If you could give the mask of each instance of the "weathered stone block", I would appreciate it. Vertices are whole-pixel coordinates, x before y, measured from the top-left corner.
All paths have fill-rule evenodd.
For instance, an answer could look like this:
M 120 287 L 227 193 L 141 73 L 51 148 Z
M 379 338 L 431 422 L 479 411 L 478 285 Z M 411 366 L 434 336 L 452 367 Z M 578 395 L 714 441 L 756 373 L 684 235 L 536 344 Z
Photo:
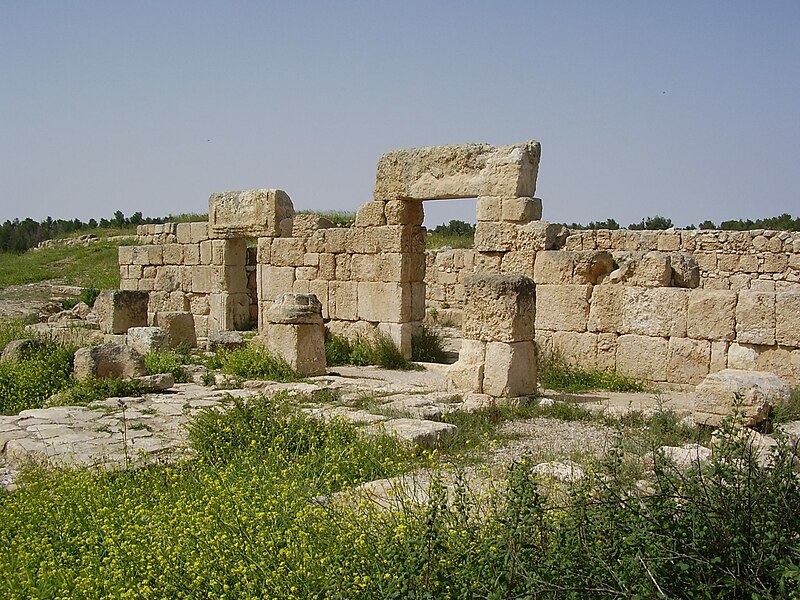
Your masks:
M 778 292 L 776 295 L 776 326 L 775 330 L 776 336 L 776 342 L 781 345 L 789 346 L 795 348 L 800 347 L 800 291 L 793 292 Z
M 666 287 L 670 285 L 672 278 L 672 270 L 670 260 L 670 255 L 660 252 L 652 251 L 646 253 L 636 262 L 633 273 L 628 280 L 631 285 L 646 287 Z
M 554 331 L 552 335 L 552 350 L 555 355 L 561 357 L 569 364 L 582 369 L 597 369 L 597 350 L 598 334 L 592 333 L 564 332 Z
M 540 144 L 534 140 L 519 144 L 499 147 L 486 144 L 471 144 L 438 146 L 397 150 L 386 153 L 378 160 L 374 200 L 414 199 L 418 200 L 478 197 L 482 196 L 523 197 L 534 196 L 540 153 Z
M 517 225 L 511 223 L 479 221 L 476 225 L 474 240 L 474 249 L 481 252 L 504 252 L 514 249 L 514 246 L 516 237 Z
M 574 266 L 574 253 L 568 251 L 552 250 L 550 251 L 541 251 L 537 252 L 534 266 L 534 279 L 537 284 L 567 284 L 572 282 Z
M 127 333 L 127 345 L 139 353 L 143 355 L 156 351 L 167 349 L 166 338 L 164 330 L 159 327 L 130 327 Z
M 546 221 L 535 221 L 522 225 L 514 226 L 515 238 L 515 249 L 521 251 L 537 252 L 541 250 L 557 250 L 563 248 L 565 242 L 568 234 L 568 230 L 563 225 L 545 222 Z
M 302 266 L 304 262 L 305 247 L 303 239 L 297 238 L 274 238 L 272 242 L 270 255 L 272 265 L 277 266 Z
M 483 393 L 483 384 L 485 364 L 486 343 L 476 340 L 463 339 L 458 361 L 448 367 L 446 377 L 447 389 L 454 391 L 462 391 L 478 393 Z
M 137 377 L 146 375 L 146 369 L 142 355 L 126 345 L 109 343 L 100 345 L 80 348 L 75 352 L 73 364 L 73 375 L 79 382 L 91 377 L 102 378 L 111 377 L 126 378 Z
M 285 293 L 278 296 L 266 314 L 267 321 L 271 324 L 322 324 L 322 306 L 318 298 L 314 294 Z
M 140 291 L 114 290 L 104 290 L 97 298 L 94 305 L 94 309 L 98 317 L 98 322 L 103 333 L 124 334 L 130 327 L 147 326 L 148 293 Z
M 329 285 L 329 306 L 330 318 L 348 321 L 354 321 L 358 319 L 358 283 L 349 281 L 331 281 Z
M 614 269 L 614 261 L 610 252 L 593 250 L 594 251 L 578 251 L 573 254 L 573 268 L 572 283 L 581 284 L 600 284 Z
M 420 226 L 423 224 L 424 216 L 422 202 L 415 200 L 393 200 L 385 203 L 385 216 L 387 225 L 403 225 Z
M 662 338 L 637 335 L 623 335 L 618 338 L 617 347 L 617 371 L 622 375 L 654 381 L 667 381 L 668 345 L 667 339 Z
M 587 328 L 593 332 L 618 333 L 622 331 L 623 323 L 623 305 L 624 287 L 616 285 L 601 285 L 593 287 L 592 292 Z
M 330 228 L 334 226 L 332 222 L 328 219 L 319 215 L 313 214 L 295 214 L 292 220 L 292 232 L 291 237 L 305 239 L 313 236 L 318 230 Z
M 358 318 L 369 322 L 390 322 L 399 323 L 409 321 L 411 317 L 411 284 L 372 282 L 358 282 Z
M 269 324 L 267 328 L 266 345 L 268 351 L 284 359 L 295 370 L 301 375 L 310 376 L 321 375 L 325 373 L 326 367 L 324 344 L 324 327 L 321 323 L 321 315 L 319 324 Z
M 768 417 L 772 407 L 790 402 L 791 394 L 789 388 L 777 375 L 772 373 L 726 369 L 707 376 L 696 388 L 696 400 L 694 410 L 696 421 L 718 426 L 724 418 L 733 415 L 736 410 L 743 414 L 746 426 L 756 425 Z
M 674 337 L 669 339 L 668 348 L 667 379 L 670 383 L 699 384 L 710 371 L 710 364 L 711 342 L 704 340 L 696 340 Z
M 654 288 L 626 287 L 623 293 L 622 324 L 622 333 L 659 337 L 686 337 L 687 310 L 689 291 L 681 288 Z
M 700 270 L 697 262 L 692 255 L 685 253 L 674 253 L 669 256 L 672 273 L 672 284 L 677 287 L 690 288 L 697 288 L 700 284 Z
M 259 298 L 263 300 L 273 301 L 281 294 L 292 290 L 295 279 L 295 269 L 291 267 L 259 266 L 257 272 L 259 279 L 258 285 L 259 289 Z
M 535 253 L 514 251 L 509 251 L 502 255 L 500 271 L 503 274 L 523 275 L 532 279 L 534 278 Z M 454 277 L 458 278 L 458 273 L 453 273 Z
M 541 219 L 542 213 L 542 206 L 541 199 L 537 198 L 502 198 L 501 220 L 518 223 L 526 223 Z
M 511 342 L 529 341 L 534 339 L 534 328 L 536 312 L 536 287 L 531 279 L 523 276 L 477 275 L 469 279 L 466 285 L 462 329 L 464 338 L 486 341 Z
M 775 344 L 775 294 L 766 292 L 739 291 L 736 309 L 736 342 L 743 343 L 769 345 Z
M 720 290 L 695 289 L 689 294 L 687 316 L 687 336 L 696 339 L 719 340 L 732 341 L 735 337 L 735 313 L 737 297 L 736 292 Z
M 167 311 L 157 313 L 156 320 L 157 324 L 164 332 L 166 347 L 171 348 L 175 348 L 181 345 L 187 345 L 190 347 L 197 347 L 197 340 L 193 315 L 189 312 L 177 312 Z
M 500 221 L 502 213 L 502 198 L 492 197 L 481 197 L 477 199 L 476 214 L 477 221 Z
M 209 221 L 211 232 L 214 236 L 226 238 L 237 237 L 279 237 L 281 221 L 294 215 L 293 205 L 288 195 L 281 190 L 271 189 L 257 189 L 253 190 L 214 193 L 209 200 Z
M 562 285 L 536 285 L 536 307 L 535 328 L 559 331 L 586 331 L 589 309 L 589 300 L 593 286 L 587 285 L 566 284 Z
M 490 342 L 486 343 L 486 359 L 483 383 L 483 393 L 496 397 L 517 397 L 535 394 L 537 382 L 537 372 L 536 349 L 533 340 L 514 343 Z
M 382 201 L 375 201 L 366 203 L 360 206 L 356 214 L 355 227 L 374 227 L 386 225 L 385 206 L 386 203 Z

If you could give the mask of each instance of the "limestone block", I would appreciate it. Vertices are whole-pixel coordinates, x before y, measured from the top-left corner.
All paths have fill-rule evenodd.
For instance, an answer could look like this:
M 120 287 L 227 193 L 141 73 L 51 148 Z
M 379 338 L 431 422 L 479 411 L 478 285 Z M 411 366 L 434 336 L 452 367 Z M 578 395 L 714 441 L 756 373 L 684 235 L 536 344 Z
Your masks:
M 318 275 L 318 268 L 311 266 L 306 266 L 302 267 L 298 267 L 295 272 L 296 280 L 305 280 L 307 281 L 317 279 Z
M 143 356 L 131 348 L 121 344 L 108 343 L 97 346 L 79 348 L 75 353 L 73 361 L 73 375 L 77 381 L 81 381 L 90 377 L 103 378 L 109 377 L 128 378 L 147 375 Z
M 534 279 L 535 253 L 514 251 L 510 251 L 503 254 L 501 261 L 500 273 L 505 274 L 522 275 Z M 459 275 L 456 273 L 451 274 L 457 279 Z
M 618 335 L 613 333 L 601 333 L 597 335 L 597 359 L 596 368 L 603 370 L 615 371 L 617 368 L 617 357 Z
M 474 271 L 477 273 L 495 274 L 500 271 L 502 259 L 504 253 L 500 252 L 479 252 L 476 257 L 475 267 Z
M 421 325 L 417 322 L 412 323 L 379 323 L 377 328 L 379 332 L 386 334 L 398 347 L 406 358 L 411 358 L 412 352 L 412 337 L 419 329 Z
M 291 237 L 296 238 L 308 238 L 314 235 L 316 231 L 333 227 L 334 225 L 329 219 L 315 214 L 307 214 L 295 214 L 292 220 L 292 230 Z
M 589 370 L 598 368 L 597 362 L 598 340 L 598 335 L 594 333 L 562 332 L 558 331 L 554 331 L 552 335 L 552 351 L 554 355 L 564 359 L 569 364 L 579 368 Z
M 710 357 L 710 365 L 709 372 L 716 372 L 728 367 L 727 363 L 728 359 L 728 349 L 729 345 L 728 342 L 722 341 L 711 341 Z
M 492 197 L 481 197 L 477 199 L 476 214 L 477 221 L 500 221 L 502 213 L 502 198 Z
M 212 253 L 213 245 L 212 240 L 207 240 L 199 243 L 200 263 L 202 265 L 211 265 L 213 258 L 213 251 Z
M 636 378 L 641 378 L 653 381 L 667 381 L 668 345 L 667 339 L 662 338 L 637 335 L 623 335 L 618 338 L 617 353 L 617 371 L 623 375 Z
M 791 394 L 789 388 L 776 374 L 763 372 L 726 369 L 709 375 L 696 387 L 696 398 L 694 410 L 696 422 L 718 425 L 725 417 L 733 415 L 736 410 L 743 414 L 746 426 L 756 425 L 768 417 L 772 407 L 790 402 Z
M 189 308 L 190 312 L 195 315 L 207 315 L 210 311 L 208 296 L 206 295 L 199 295 L 191 294 L 189 300 L 190 305 Z
M 718 267 L 717 262 L 717 252 L 695 252 L 693 255 L 698 264 L 700 270 L 707 273 L 716 271 Z
M 386 226 L 369 230 L 372 239 L 371 252 L 390 252 L 413 253 L 424 253 L 427 239 L 425 228 L 417 226 L 403 225 L 401 226 Z
M 134 258 L 134 246 L 119 246 L 118 251 L 118 261 L 120 265 L 132 265 Z
M 209 237 L 209 226 L 208 222 L 192 222 L 190 225 L 190 244 L 197 244 L 208 239 Z
M 537 284 L 564 284 L 571 283 L 573 275 L 575 253 L 567 251 L 553 250 L 537 252 L 535 256 L 534 273 L 534 279 Z
M 335 279 L 345 281 L 351 279 L 352 256 L 361 256 L 359 255 L 341 254 L 337 254 L 335 258 L 336 263 L 335 274 Z
M 479 393 L 483 393 L 483 386 L 486 346 L 485 342 L 474 340 L 464 339 L 460 348 L 458 361 L 448 367 L 446 375 L 447 390 Z
M 681 288 L 656 288 L 630 287 L 626 286 L 623 293 L 622 318 L 622 333 L 659 337 L 686 337 L 687 310 L 689 291 Z
M 425 318 L 426 302 L 426 284 L 423 282 L 413 282 L 410 284 L 411 288 L 411 321 L 420 322 Z
M 265 237 L 258 238 L 257 249 L 257 255 L 256 260 L 257 264 L 264 265 L 271 263 L 271 247 L 273 238 Z
M 140 291 L 114 290 L 104 290 L 97 298 L 94 305 L 94 309 L 98 317 L 98 322 L 103 333 L 120 334 L 126 333 L 129 327 L 147 326 L 148 293 Z
M 685 288 L 697 288 L 700 284 L 700 270 L 696 260 L 691 254 L 677 252 L 670 255 L 670 264 L 672 271 L 672 285 Z
M 591 300 L 587 328 L 591 332 L 618 333 L 622 331 L 623 323 L 622 314 L 624 287 L 617 285 L 601 285 L 592 287 Z
M 189 312 L 180 312 L 167 311 L 157 313 L 156 319 L 157 325 L 164 331 L 165 343 L 167 348 L 175 348 L 183 344 L 192 347 L 197 347 L 197 341 L 193 315 Z
M 331 281 L 329 284 L 329 306 L 330 318 L 350 321 L 354 321 L 358 319 L 358 283 L 347 281 Z
M 776 291 L 775 282 L 772 280 L 758 278 L 760 279 L 752 279 L 750 283 L 750 290 L 760 292 L 771 293 Z
M 362 228 L 353 228 L 351 237 L 349 239 L 349 251 L 354 253 L 367 254 L 375 254 L 381 250 L 381 232 L 387 227 L 383 227 Z
M 775 330 L 777 343 L 783 345 L 796 348 L 800 346 L 800 291 L 792 291 L 788 292 L 778 292 L 776 295 L 776 326 Z
M 667 231 L 657 233 L 657 240 L 656 245 L 658 251 L 667 252 L 675 252 L 681 250 L 681 237 L 680 232 L 665 232 Z
M 359 319 L 372 322 L 390 322 L 399 323 L 411 320 L 412 305 L 411 284 L 375 282 L 358 282 L 357 301 Z
M 200 265 L 200 244 L 187 244 L 179 247 L 183 249 L 183 261 L 179 264 L 188 265 Z M 166 248 L 164 250 L 164 259 L 166 260 L 167 255 Z
M 292 292 L 297 293 L 301 293 L 306 294 L 310 293 L 309 288 L 310 280 L 305 280 L 297 279 L 293 284 L 292 288 Z
M 776 322 L 775 299 L 775 293 L 748 291 L 739 291 L 736 309 L 736 341 L 740 343 L 771 345 L 775 343 L 775 327 Z
M 266 345 L 268 351 L 284 359 L 298 373 L 305 376 L 315 376 L 324 374 L 326 369 L 324 345 L 324 325 L 320 324 L 269 324 L 267 328 Z
M 339 253 L 351 251 L 350 244 L 350 240 L 353 236 L 362 234 L 350 228 L 332 228 L 324 231 L 324 252 L 333 253 Z
M 536 285 L 536 305 L 535 328 L 559 331 L 586 331 L 589 309 L 589 301 L 592 291 L 592 285 L 563 284 L 565 285 Z
M 694 339 L 723 340 L 732 341 L 735 337 L 735 315 L 737 296 L 735 292 L 722 290 L 695 289 L 690 292 L 688 300 L 687 321 L 687 336 Z
M 314 294 L 285 293 L 278 296 L 265 315 L 267 320 L 271 324 L 322 324 L 322 306 L 318 298 Z
M 356 214 L 355 227 L 374 227 L 386 225 L 385 206 L 385 202 L 381 201 L 368 202 L 360 206 Z
M 385 203 L 385 210 L 386 224 L 391 225 L 403 225 L 422 226 L 424 219 L 423 205 L 421 201 L 411 200 L 393 200 Z
M 295 280 L 295 269 L 292 267 L 260 266 L 257 271 L 259 278 L 259 299 L 271 301 L 278 297 L 282 293 L 291 291 Z
M 155 288 L 155 278 L 143 278 L 138 281 L 138 285 L 137 290 L 143 292 L 152 292 Z
M 217 274 L 214 267 L 206 265 L 192 267 L 191 274 L 192 282 L 191 291 L 195 293 L 210 293 L 217 287 L 216 278 Z
M 672 337 L 668 343 L 667 381 L 672 383 L 691 384 L 699 384 L 710 371 L 710 364 L 711 342 L 704 340 L 695 340 L 684 338 Z
M 155 280 L 155 289 L 169 292 L 181 289 L 182 281 L 182 275 L 180 267 L 174 266 L 162 266 L 157 269 Z
M 149 265 L 149 257 L 148 246 L 137 246 L 133 247 L 132 246 L 131 264 L 140 265 Z
M 517 197 L 534 196 L 540 153 L 540 144 L 534 140 L 519 144 L 499 147 L 486 144 L 449 145 L 395 150 L 384 154 L 378 161 L 375 187 L 373 196 L 375 200 L 468 198 L 484 196 Z
M 177 243 L 182 245 L 191 243 L 191 227 L 190 223 L 178 223 L 176 229 L 176 233 Z
M 756 370 L 774 373 L 792 387 L 800 387 L 800 351 L 789 348 L 772 346 L 773 347 L 761 347 L 756 359 Z
M 759 353 L 758 347 L 746 344 L 731 343 L 728 349 L 727 358 L 727 368 L 741 370 L 756 370 L 756 364 Z
M 143 355 L 156 351 L 163 350 L 167 348 L 165 332 L 161 327 L 130 327 L 127 333 L 127 345 L 139 353 Z
M 277 266 L 302 266 L 304 263 L 305 247 L 304 240 L 300 238 L 274 238 L 272 242 L 270 255 L 272 265 Z
M 281 190 L 271 189 L 257 189 L 253 190 L 214 193 L 209 200 L 209 221 L 211 234 L 216 237 L 228 238 L 235 237 L 277 237 L 281 234 L 280 227 L 281 221 L 294 215 L 293 205 L 288 195 Z
M 537 198 L 527 198 L 520 197 L 516 198 L 502 198 L 501 220 L 518 223 L 527 223 L 533 221 L 540 220 L 542 215 L 542 206 L 541 199 Z
M 636 263 L 633 274 L 628 280 L 631 285 L 646 287 L 666 287 L 670 285 L 672 278 L 672 272 L 670 260 L 670 255 L 660 252 L 652 251 L 644 254 Z
M 763 262 L 760 266 L 759 271 L 765 273 L 781 273 L 786 270 L 788 263 L 788 256 L 784 253 L 778 253 L 770 252 L 763 255 Z
M 469 279 L 465 289 L 464 310 L 462 328 L 464 338 L 486 341 L 515 342 L 534 340 L 534 327 L 536 312 L 536 287 L 531 279 L 523 276 L 485 275 L 476 275 Z
M 186 246 L 179 244 L 167 244 L 162 249 L 162 259 L 164 265 L 181 265 L 184 261 L 184 257 L 185 253 L 184 249 Z
M 610 252 L 604 250 L 600 251 L 578 251 L 573 254 L 573 265 L 572 283 L 581 284 L 600 284 L 614 269 L 614 260 Z
M 321 279 L 332 280 L 336 278 L 335 272 L 336 270 L 336 254 L 328 253 L 321 253 L 319 256 L 319 276 Z
M 545 222 L 546 221 L 536 221 L 522 225 L 515 226 L 515 249 L 521 251 L 537 252 L 541 250 L 557 250 L 563 248 L 569 232 L 563 225 Z M 475 245 L 476 250 L 480 249 Z
M 483 393 L 496 397 L 515 397 L 531 395 L 536 393 L 537 375 L 536 349 L 533 341 L 524 341 L 515 343 L 491 342 L 486 343 L 486 359 L 483 383 Z
M 483 252 L 504 252 L 514 249 L 514 245 L 516 237 L 517 226 L 511 223 L 479 221 L 476 225 L 474 240 L 474 246 L 475 250 Z

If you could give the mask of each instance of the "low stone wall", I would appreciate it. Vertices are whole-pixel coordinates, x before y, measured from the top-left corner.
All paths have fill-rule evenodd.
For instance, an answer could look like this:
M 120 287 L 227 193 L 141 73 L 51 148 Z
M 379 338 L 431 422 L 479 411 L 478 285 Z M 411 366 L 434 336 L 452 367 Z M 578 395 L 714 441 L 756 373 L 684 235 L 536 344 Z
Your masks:
M 727 368 L 767 370 L 778 374 L 794 385 L 800 385 L 800 233 L 760 231 L 748 232 L 702 231 L 659 232 L 623 231 L 582 231 L 555 238 L 560 250 L 529 252 L 485 252 L 474 249 L 429 251 L 426 255 L 427 312 L 450 320 L 463 303 L 465 282 L 473 273 L 517 273 L 532 276 L 537 285 L 536 340 L 542 352 L 557 352 L 571 362 L 585 368 L 615 369 L 626 375 L 675 384 L 696 384 L 708 373 Z

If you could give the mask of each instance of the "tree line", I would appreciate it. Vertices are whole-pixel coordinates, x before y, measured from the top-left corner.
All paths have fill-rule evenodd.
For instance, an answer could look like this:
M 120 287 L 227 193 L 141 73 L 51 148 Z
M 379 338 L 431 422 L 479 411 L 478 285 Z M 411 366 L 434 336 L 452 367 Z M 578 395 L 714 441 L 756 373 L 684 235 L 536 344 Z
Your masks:
M 141 212 L 137 212 L 127 218 L 121 211 L 116 211 L 111 219 L 102 218 L 98 221 L 93 218 L 84 223 L 79 219 L 65 220 L 48 217 L 40 223 L 30 218 L 7 220 L 0 226 L 0 252 L 22 253 L 36 246 L 41 242 L 50 239 L 65 236 L 75 232 L 95 230 L 99 228 L 104 229 L 121 228 L 149 223 L 165 223 L 165 218 L 144 218 Z
M 748 219 L 728 220 L 716 224 L 710 220 L 705 220 L 697 226 L 692 224 L 678 229 L 693 230 L 697 229 L 704 230 L 715 230 L 746 231 L 758 229 L 767 229 L 781 231 L 800 231 L 800 217 L 794 219 L 790 213 L 785 213 L 779 216 L 753 220 Z M 657 215 L 653 217 L 644 218 L 638 223 L 631 223 L 627 229 L 632 230 L 665 230 L 675 227 L 671 219 Z M 587 225 L 573 223 L 564 225 L 570 229 L 608 229 L 613 230 L 620 229 L 620 224 L 612 218 L 603 221 L 591 222 Z

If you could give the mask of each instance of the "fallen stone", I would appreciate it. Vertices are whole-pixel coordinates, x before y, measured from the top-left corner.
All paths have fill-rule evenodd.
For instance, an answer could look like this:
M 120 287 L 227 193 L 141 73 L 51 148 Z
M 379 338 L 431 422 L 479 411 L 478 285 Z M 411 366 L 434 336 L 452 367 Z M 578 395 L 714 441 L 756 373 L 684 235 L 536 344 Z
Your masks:
M 531 472 L 549 480 L 555 480 L 566 483 L 576 483 L 580 481 L 584 478 L 585 472 L 581 466 L 572 462 L 552 461 L 538 464 L 531 468 Z
M 733 416 L 737 411 L 741 412 L 744 419 L 744 425 L 749 427 L 758 424 L 768 417 L 773 406 L 789 403 L 791 396 L 789 388 L 776 374 L 766 372 L 725 369 L 708 375 L 696 388 L 696 398 L 694 410 L 696 422 L 714 425 L 719 425 L 725 417 Z
M 420 446 L 428 448 L 436 448 L 440 446 L 450 437 L 456 433 L 457 427 L 451 424 L 425 420 L 402 418 L 387 421 L 378 425 L 368 427 L 368 433 L 386 433 L 397 437 L 413 446 Z
M 160 327 L 130 327 L 127 333 L 127 345 L 143 355 L 153 352 L 166 349 L 167 345 L 166 332 Z
M 221 349 L 231 350 L 243 347 L 247 344 L 239 331 L 213 331 L 208 333 L 207 344 L 208 350 L 212 352 Z
M 0 355 L 0 362 L 16 362 L 25 357 L 28 352 L 33 348 L 33 340 L 29 339 L 19 339 L 10 341 L 3 350 L 2 355 Z
M 173 373 L 162 373 L 158 374 L 136 377 L 133 379 L 142 385 L 143 390 L 147 392 L 160 391 L 171 389 L 175 384 L 175 379 Z
M 697 444 L 686 444 L 680 447 L 672 446 L 664 446 L 658 449 L 669 461 L 681 470 L 686 470 L 696 466 L 706 464 L 711 458 L 712 450 L 701 445 Z
M 109 377 L 129 378 L 142 376 L 146 375 L 146 369 L 142 355 L 127 346 L 115 344 L 105 344 L 98 346 L 81 348 L 76 351 L 74 359 L 73 376 L 80 381 L 92 377 L 102 378 Z
M 105 290 L 95 299 L 94 310 L 97 314 L 100 330 L 104 333 L 125 334 L 130 327 L 147 326 L 147 314 L 149 294 L 143 291 L 123 290 Z

